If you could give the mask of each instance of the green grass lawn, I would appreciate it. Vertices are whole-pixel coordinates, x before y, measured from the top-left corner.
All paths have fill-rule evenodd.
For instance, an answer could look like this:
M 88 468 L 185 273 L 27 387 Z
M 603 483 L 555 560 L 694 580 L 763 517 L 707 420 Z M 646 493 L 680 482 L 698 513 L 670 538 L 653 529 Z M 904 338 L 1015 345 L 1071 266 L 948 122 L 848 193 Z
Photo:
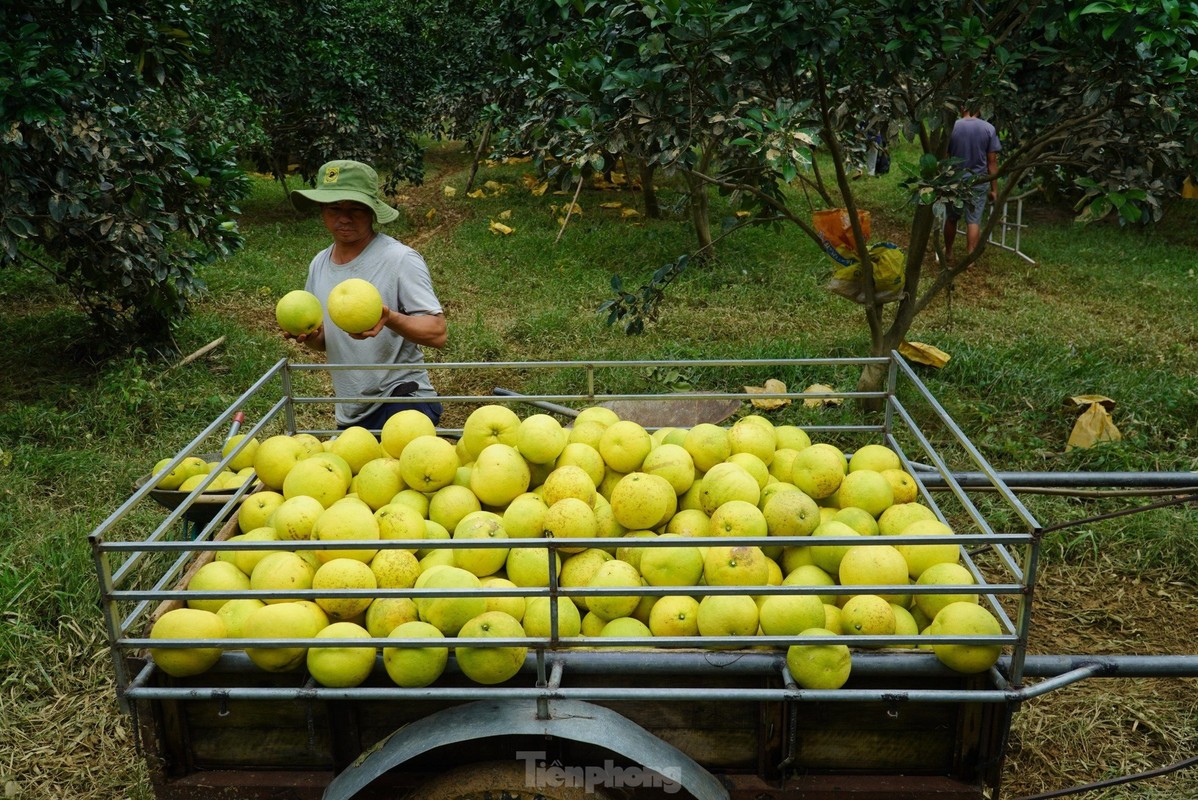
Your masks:
M 116 708 L 87 534 L 126 498 L 136 478 L 187 443 L 279 358 L 309 358 L 279 336 L 272 316 L 275 300 L 303 285 L 308 261 L 328 240 L 318 219 L 298 217 L 284 202 L 280 186 L 260 179 L 242 209 L 247 248 L 203 275 L 209 290 L 177 331 L 174 355 L 138 352 L 129 358 L 92 365 L 75 359 L 90 335 L 65 293 L 39 272 L 8 269 L 0 274 L 0 318 L 9 334 L 0 362 L 6 392 L 0 402 L 0 603 L 5 619 L 0 631 L 0 752 L 33 753 L 34 770 L 0 758 L 0 781 L 17 780 L 25 797 L 147 797 L 128 722 Z M 678 192 L 662 186 L 663 220 L 621 213 L 641 206 L 636 192 L 584 190 L 564 231 L 559 220 L 573 192 L 531 194 L 528 163 L 485 166 L 478 173 L 483 197 L 466 196 L 469 155 L 450 143 L 430 152 L 428 181 L 401 200 L 403 214 L 387 231 L 414 243 L 428 261 L 449 321 L 449 345 L 429 358 L 441 362 L 566 360 L 839 357 L 866 355 L 868 338 L 860 308 L 824 289 L 832 263 L 797 230 L 747 229 L 720 241 L 713 259 L 689 269 L 668 291 L 658 319 L 641 336 L 626 336 L 597 313 L 615 275 L 637 288 L 659 267 L 695 247 Z M 995 247 L 917 320 L 908 338 L 934 345 L 952 355 L 945 369 L 920 371 L 930 389 L 989 461 L 999 470 L 1198 470 L 1198 202 L 1178 204 L 1157 228 L 1079 227 L 1032 200 L 1022 246 L 1036 265 Z M 1051 537 L 1044 553 L 1053 563 L 1083 566 L 1113 558 L 1113 574 L 1195 585 L 1194 510 L 1193 505 L 1069 529 Z M 1067 453 L 1065 445 L 1076 415 L 1062 401 L 1080 393 L 1111 397 L 1122 441 Z M 905 209 L 898 164 L 889 176 L 861 181 L 862 196 L 884 234 L 902 243 Z M 1045 497 L 1028 500 L 1045 520 L 1078 519 L 1136 502 Z M 851 390 L 856 374 L 797 370 L 778 376 L 794 389 L 819 381 Z M 678 375 L 634 375 L 636 391 L 667 392 Z M 182 366 L 179 358 L 221 339 L 209 354 Z M 512 227 L 510 236 L 493 233 L 492 220 Z

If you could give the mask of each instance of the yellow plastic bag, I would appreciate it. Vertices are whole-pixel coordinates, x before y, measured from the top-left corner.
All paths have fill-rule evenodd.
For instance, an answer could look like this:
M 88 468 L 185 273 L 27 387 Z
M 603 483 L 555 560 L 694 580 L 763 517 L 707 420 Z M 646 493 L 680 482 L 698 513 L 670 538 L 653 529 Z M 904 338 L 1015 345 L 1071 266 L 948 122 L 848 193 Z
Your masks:
M 1067 442 L 1066 451 L 1076 448 L 1088 448 L 1101 442 L 1118 441 L 1123 437 L 1115 425 L 1110 413 L 1116 403 L 1109 398 L 1098 395 L 1073 396 L 1066 400 L 1066 406 L 1085 408 L 1075 423 Z
M 883 303 L 896 301 L 902 297 L 905 278 L 905 253 L 896 245 L 888 241 L 869 246 L 869 253 L 873 268 L 875 299 Z M 834 271 L 827 287 L 833 292 L 859 303 L 866 303 L 864 286 L 861 277 L 861 265 L 859 260 L 853 258 L 839 267 Z

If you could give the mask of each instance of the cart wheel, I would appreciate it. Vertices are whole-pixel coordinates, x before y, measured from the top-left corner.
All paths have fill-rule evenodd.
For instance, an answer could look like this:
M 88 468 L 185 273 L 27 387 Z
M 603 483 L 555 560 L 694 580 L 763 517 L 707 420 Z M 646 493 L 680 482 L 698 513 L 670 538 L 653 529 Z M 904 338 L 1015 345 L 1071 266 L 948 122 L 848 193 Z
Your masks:
M 425 783 L 408 795 L 409 800 L 617 800 L 624 795 L 609 792 L 602 787 L 570 786 L 548 785 L 561 782 L 550 778 L 537 787 L 536 780 L 530 781 L 524 762 L 508 761 L 497 761 L 463 765 Z

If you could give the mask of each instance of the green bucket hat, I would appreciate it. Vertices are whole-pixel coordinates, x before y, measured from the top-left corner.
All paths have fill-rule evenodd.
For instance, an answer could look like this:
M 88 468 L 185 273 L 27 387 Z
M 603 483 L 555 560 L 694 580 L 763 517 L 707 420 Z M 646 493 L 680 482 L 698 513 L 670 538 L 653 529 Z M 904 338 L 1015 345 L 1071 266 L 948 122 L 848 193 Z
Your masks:
M 399 215 L 397 210 L 383 202 L 379 197 L 379 182 L 375 170 L 366 164 L 350 160 L 336 160 L 327 163 L 320 168 L 316 189 L 292 190 L 289 195 L 294 208 L 306 212 L 318 210 L 323 205 L 345 200 L 360 202 L 372 208 L 376 221 L 381 224 L 395 220 Z

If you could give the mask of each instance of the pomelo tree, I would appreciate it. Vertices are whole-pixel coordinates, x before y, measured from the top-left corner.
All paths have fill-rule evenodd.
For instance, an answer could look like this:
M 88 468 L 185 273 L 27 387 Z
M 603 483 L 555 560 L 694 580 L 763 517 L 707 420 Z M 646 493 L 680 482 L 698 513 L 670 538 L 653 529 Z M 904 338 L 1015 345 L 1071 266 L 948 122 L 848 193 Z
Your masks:
M 46 0 L 36 3 L 0 4 L 0 168 L 4 189 L 0 196 L 0 268 L 45 270 L 70 293 L 100 334 L 88 338 L 88 348 L 118 350 L 134 344 L 166 340 L 172 323 L 202 286 L 196 271 L 242 245 L 231 216 L 246 185 L 231 142 L 253 137 L 254 131 L 239 121 L 243 98 L 231 91 L 208 91 L 201 86 L 192 60 L 205 37 L 194 11 L 185 3 L 157 0 L 118 10 L 103 0 Z
M 1131 0 L 1084 2 L 849 0 L 721 3 L 708 0 L 543 0 L 536 9 L 551 35 L 519 75 L 529 102 L 523 123 L 553 156 L 571 164 L 598 163 L 609 153 L 636 151 L 662 169 L 682 173 L 696 198 L 704 185 L 733 196 L 754 223 L 792 223 L 821 248 L 825 247 L 811 213 L 824 205 L 844 206 L 853 225 L 851 240 L 862 257 L 858 297 L 871 335 L 870 355 L 886 355 L 902 341 L 916 316 L 976 260 L 984 248 L 946 264 L 934 207 L 968 192 L 972 181 L 947 156 L 948 134 L 963 105 L 974 105 L 997 124 L 1003 144 L 998 202 L 1035 184 L 1075 203 L 1085 220 L 1117 213 L 1123 221 L 1155 221 L 1185 173 L 1197 170 L 1198 4 Z M 869 243 L 856 215 L 859 205 L 851 178 L 855 150 L 870 129 L 884 129 L 916 145 L 919 155 L 904 183 L 912 198 L 910 224 L 903 244 L 905 285 L 896 299 L 875 292 Z M 657 276 L 639 295 L 618 290 L 608 319 L 639 318 L 662 295 Z M 858 388 L 876 391 L 882 374 L 867 369 Z M 700 250 L 712 243 L 697 222 Z

